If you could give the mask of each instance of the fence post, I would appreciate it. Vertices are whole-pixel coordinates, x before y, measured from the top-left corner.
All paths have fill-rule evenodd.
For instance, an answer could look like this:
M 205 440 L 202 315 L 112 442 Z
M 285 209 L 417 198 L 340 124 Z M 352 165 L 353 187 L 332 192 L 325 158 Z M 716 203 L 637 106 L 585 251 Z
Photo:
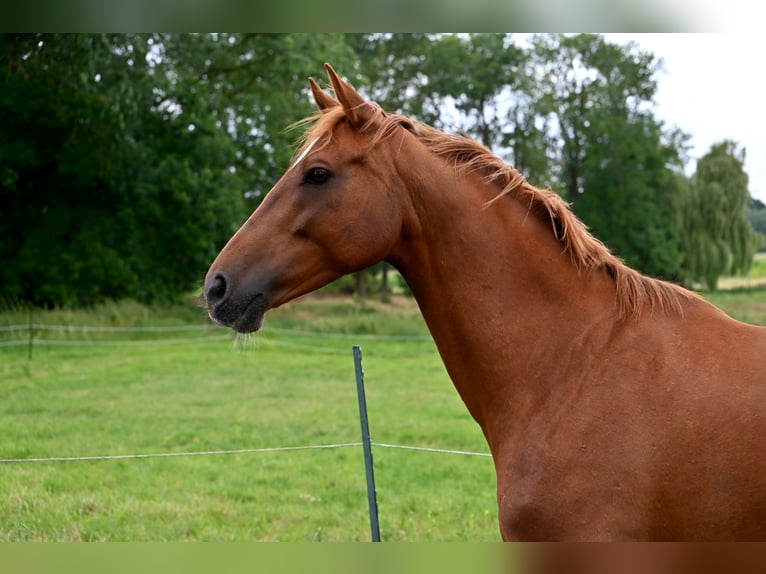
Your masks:
M 364 374 L 362 366 L 362 352 L 360 346 L 354 346 L 353 351 L 356 375 L 356 379 L 362 436 L 362 442 L 364 454 L 367 484 L 368 500 L 370 516 L 371 537 L 373 542 L 380 542 L 380 534 L 378 518 L 378 512 L 374 474 L 374 470 L 372 452 L 372 445 L 369 431 L 364 384 Z

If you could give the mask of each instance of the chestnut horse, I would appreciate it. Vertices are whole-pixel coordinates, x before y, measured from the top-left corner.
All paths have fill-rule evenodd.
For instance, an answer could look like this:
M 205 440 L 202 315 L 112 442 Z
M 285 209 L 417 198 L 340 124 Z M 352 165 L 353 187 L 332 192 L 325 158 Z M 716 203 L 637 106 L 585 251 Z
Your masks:
M 689 291 L 642 275 L 624 264 L 591 234 L 554 192 L 534 187 L 516 170 L 467 137 L 449 135 L 369 103 L 327 65 L 334 98 L 309 79 L 319 111 L 294 162 L 212 264 L 205 280 L 206 299 L 212 319 L 243 334 L 260 329 L 266 311 L 384 259 L 396 267 L 410 285 L 456 389 L 488 440 L 496 469 L 500 530 L 506 540 L 766 540 L 766 329 L 737 322 Z

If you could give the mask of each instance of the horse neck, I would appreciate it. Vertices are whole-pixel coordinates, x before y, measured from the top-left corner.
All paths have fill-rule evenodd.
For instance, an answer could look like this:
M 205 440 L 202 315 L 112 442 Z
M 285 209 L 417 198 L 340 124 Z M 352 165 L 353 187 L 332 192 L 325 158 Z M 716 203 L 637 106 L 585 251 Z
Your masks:
M 452 380 L 471 413 L 491 440 L 490 421 L 507 420 L 508 411 L 534 404 L 536 395 L 549 392 L 543 370 L 559 362 L 562 354 L 569 355 L 572 340 L 580 339 L 591 323 L 606 314 L 613 314 L 614 288 L 605 275 L 592 277 L 587 273 L 580 274 L 553 233 L 550 223 L 543 222 L 512 196 L 504 197 L 487 207 L 487 202 L 499 193 L 499 188 L 487 184 L 477 175 L 458 176 L 441 162 L 442 177 L 423 178 L 426 158 L 419 162 L 420 182 L 429 181 L 429 185 L 410 186 L 411 221 L 415 221 L 390 259 L 408 282 L 419 305 Z

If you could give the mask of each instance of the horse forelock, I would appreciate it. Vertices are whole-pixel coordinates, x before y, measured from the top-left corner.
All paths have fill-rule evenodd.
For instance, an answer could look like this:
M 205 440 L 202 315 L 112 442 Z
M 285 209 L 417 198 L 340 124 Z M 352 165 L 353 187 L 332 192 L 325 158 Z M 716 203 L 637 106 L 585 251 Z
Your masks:
M 298 140 L 294 157 L 299 157 L 315 142 L 321 139 L 330 140 L 338 124 L 347 119 L 346 114 L 341 106 L 335 106 L 299 121 L 287 129 L 291 129 L 309 126 Z M 372 148 L 382 141 L 387 139 L 395 133 L 400 126 L 411 131 L 415 128 L 415 122 L 404 116 L 393 114 L 386 114 L 379 106 L 375 105 L 371 117 L 364 125 L 356 129 L 363 133 L 367 133 L 370 137 L 370 147 Z
M 370 134 L 370 148 L 388 139 L 400 128 L 408 130 L 433 153 L 445 160 L 459 171 L 481 173 L 488 185 L 499 187 L 499 193 L 484 206 L 488 207 L 506 197 L 512 197 L 527 206 L 529 213 L 549 223 L 552 232 L 577 268 L 581 270 L 601 269 L 614 279 L 619 316 L 623 319 L 638 319 L 646 303 L 652 311 L 681 313 L 683 300 L 693 297 L 691 293 L 674 284 L 648 277 L 629 267 L 590 232 L 585 224 L 573 213 L 569 204 L 553 191 L 531 185 L 517 169 L 505 162 L 480 143 L 466 136 L 449 134 L 401 115 L 385 113 L 377 106 L 376 114 L 359 130 Z M 298 123 L 298 125 L 313 124 L 304 134 L 296 153 L 298 157 L 320 139 L 330 140 L 337 125 L 346 118 L 342 106 L 337 106 Z
M 335 127 L 345 116 L 341 107 L 337 106 L 303 119 L 289 126 L 287 130 L 291 130 L 306 127 L 298 139 L 293 156 L 293 164 L 312 146 L 321 138 L 330 136 L 333 132 Z

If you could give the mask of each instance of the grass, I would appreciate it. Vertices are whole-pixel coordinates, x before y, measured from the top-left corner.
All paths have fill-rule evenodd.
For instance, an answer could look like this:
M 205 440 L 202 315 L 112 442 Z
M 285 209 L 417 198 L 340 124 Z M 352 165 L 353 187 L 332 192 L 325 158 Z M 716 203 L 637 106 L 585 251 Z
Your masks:
M 725 311 L 731 316 L 743 322 L 759 325 L 766 325 L 766 283 L 752 288 L 742 287 L 718 291 L 714 293 L 704 293 L 705 298 Z
M 272 330 L 244 341 L 208 340 L 210 331 L 199 331 L 199 342 L 169 343 L 145 340 L 142 333 L 38 333 L 31 361 L 24 346 L 0 348 L 0 458 L 57 457 L 230 450 L 359 442 L 359 423 L 351 345 L 359 341 L 363 347 L 371 431 L 376 442 L 486 452 L 483 436 L 458 398 L 429 339 L 406 341 L 305 336 L 283 333 L 275 329 L 299 329 L 337 333 L 425 335 L 425 327 L 412 304 L 386 313 L 374 305 L 311 300 L 275 311 L 267 320 Z M 143 459 L 0 464 L 0 540 L 131 540 L 353 541 L 370 539 L 362 448 Z M 383 540 L 498 540 L 492 459 L 375 448 L 375 462 Z M 51 312 L 35 321 L 110 324 L 101 312 L 73 312 L 64 319 Z M 41 340 L 53 336 L 89 345 L 46 345 Z M 18 309 L 2 317 L 7 325 L 18 319 Z M 121 323 L 142 324 L 144 320 L 126 319 Z M 194 314 L 185 310 L 180 319 Z
M 756 253 L 752 265 L 748 273 L 742 276 L 733 276 L 721 278 L 718 283 L 719 291 L 703 293 L 704 297 L 736 319 L 748 323 L 759 325 L 766 325 L 766 253 Z
M 270 312 L 263 335 L 235 340 L 221 330 L 209 330 L 204 311 L 192 303 L 173 309 L 153 309 L 130 303 L 111 304 L 87 311 L 34 311 L 33 323 L 125 327 L 181 324 L 200 328 L 182 332 L 92 332 L 35 330 L 32 359 L 28 359 L 28 331 L 0 331 L 0 342 L 21 344 L 0 347 L 0 458 L 13 459 L 213 451 L 350 443 L 359 442 L 359 423 L 351 346 L 362 345 L 371 433 L 377 443 L 488 452 L 484 439 L 455 392 L 413 301 L 397 298 L 393 305 L 309 297 Z M 0 541 L 358 541 L 370 539 L 363 453 L 356 447 L 178 457 L 58 462 L 0 463 Z M 430 453 L 374 447 L 382 539 L 388 541 L 498 541 L 494 469 L 490 458 Z M 738 319 L 766 325 L 766 288 L 719 292 L 708 297 Z M 29 322 L 29 310 L 17 307 L 0 313 L 0 326 Z M 390 339 L 390 335 L 407 335 L 407 340 Z
M 723 290 L 755 287 L 766 285 L 766 252 L 760 252 L 755 254 L 751 267 L 746 275 L 723 277 L 718 281 L 718 288 Z

